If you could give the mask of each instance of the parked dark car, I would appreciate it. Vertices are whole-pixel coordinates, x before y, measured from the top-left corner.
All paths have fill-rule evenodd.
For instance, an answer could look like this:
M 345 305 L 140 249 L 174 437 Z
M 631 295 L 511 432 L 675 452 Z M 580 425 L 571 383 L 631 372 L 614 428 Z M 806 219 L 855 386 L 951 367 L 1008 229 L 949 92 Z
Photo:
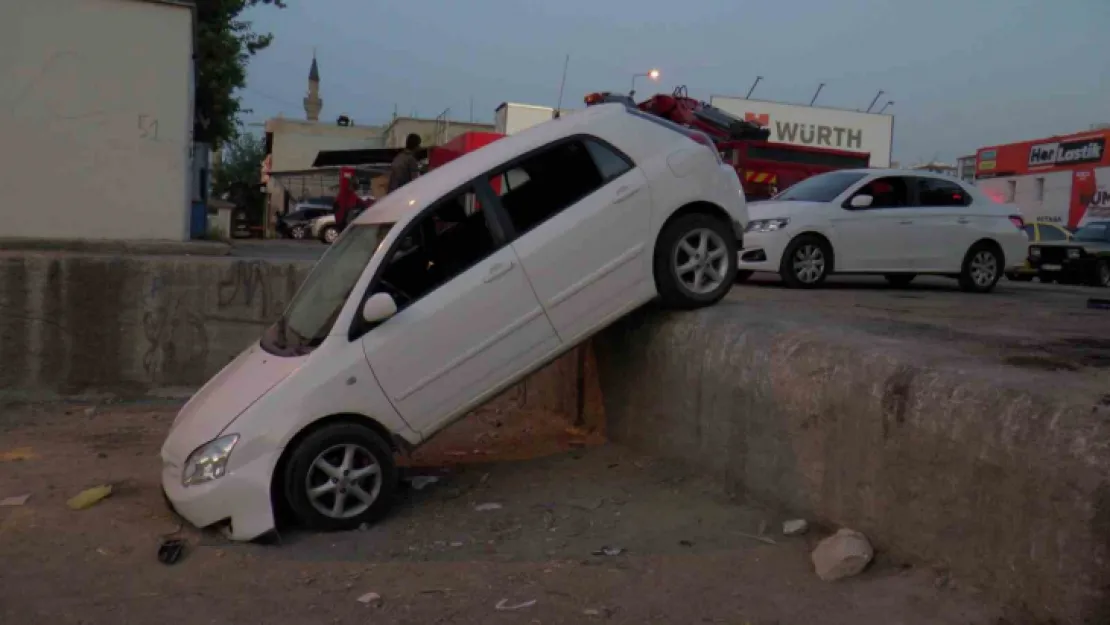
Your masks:
M 1031 267 L 1036 269 L 1042 282 L 1056 281 L 1067 284 L 1085 284 L 1102 287 L 1110 286 L 1110 221 L 1091 222 L 1076 230 L 1070 241 L 1054 243 L 1040 243 L 1029 247 L 1029 262 Z
M 317 218 L 333 213 L 331 208 L 324 208 L 315 207 L 311 208 L 301 208 L 279 218 L 276 227 L 278 234 L 284 237 L 298 240 L 308 238 L 310 230 L 310 223 Z

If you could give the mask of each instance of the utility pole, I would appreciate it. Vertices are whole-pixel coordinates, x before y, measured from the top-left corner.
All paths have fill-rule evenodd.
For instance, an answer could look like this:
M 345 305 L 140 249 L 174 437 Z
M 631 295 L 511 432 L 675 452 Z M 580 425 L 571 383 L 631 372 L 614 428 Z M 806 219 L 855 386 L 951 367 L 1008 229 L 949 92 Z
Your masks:
M 474 101 L 473 96 L 470 96 L 469 105 L 469 120 L 472 124 L 474 121 Z

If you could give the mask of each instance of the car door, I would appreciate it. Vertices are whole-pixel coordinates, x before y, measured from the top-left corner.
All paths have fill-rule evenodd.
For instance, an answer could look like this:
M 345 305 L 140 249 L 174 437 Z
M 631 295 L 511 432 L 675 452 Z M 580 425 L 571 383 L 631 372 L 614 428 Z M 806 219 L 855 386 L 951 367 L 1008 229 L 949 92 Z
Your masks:
M 450 420 L 559 349 L 559 340 L 529 284 L 520 261 L 495 219 L 476 202 L 473 187 L 449 195 L 408 225 L 385 260 L 370 290 L 389 292 L 399 302 L 399 312 L 362 336 L 363 349 L 379 384 L 403 418 L 415 429 L 428 437 Z M 489 200 L 493 194 L 487 189 L 479 192 Z
M 982 218 L 973 208 L 971 195 L 956 181 L 933 177 L 920 176 L 912 178 L 917 206 L 912 232 L 913 240 L 912 248 L 916 250 L 915 269 L 928 272 L 958 272 L 971 245 L 981 238 Z
M 652 210 L 651 196 L 646 175 L 625 155 L 611 145 L 594 137 L 573 137 L 547 147 L 495 173 L 493 184 L 498 188 L 500 204 L 516 237 L 513 244 L 534 289 L 562 341 L 573 342 L 641 302 L 645 281 L 650 279 L 644 257 Z
M 833 208 L 830 235 L 836 256 L 836 272 L 866 272 L 907 271 L 913 269 L 915 252 L 911 247 L 915 212 L 911 204 L 909 184 L 904 177 L 888 176 L 870 180 L 851 193 L 839 208 Z M 864 208 L 851 208 L 851 199 L 860 195 L 872 196 L 871 206 Z

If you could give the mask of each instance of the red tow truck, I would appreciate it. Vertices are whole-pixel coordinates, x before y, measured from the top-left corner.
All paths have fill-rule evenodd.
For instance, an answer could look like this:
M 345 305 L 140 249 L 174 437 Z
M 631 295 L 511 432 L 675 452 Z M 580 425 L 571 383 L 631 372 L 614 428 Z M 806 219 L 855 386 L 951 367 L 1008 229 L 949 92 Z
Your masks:
M 768 141 L 770 131 L 750 121 L 743 120 L 707 103 L 689 97 L 685 86 L 679 86 L 670 95 L 658 94 L 641 103 L 636 103 L 630 96 L 608 92 L 594 92 L 584 98 L 586 106 L 612 102 L 618 102 L 707 135 L 714 143 L 723 161 L 731 164 L 736 170 L 749 201 L 767 199 L 776 193 L 804 179 L 817 174 L 840 169 L 865 168 L 869 166 L 870 154 L 823 148 L 806 147 Z

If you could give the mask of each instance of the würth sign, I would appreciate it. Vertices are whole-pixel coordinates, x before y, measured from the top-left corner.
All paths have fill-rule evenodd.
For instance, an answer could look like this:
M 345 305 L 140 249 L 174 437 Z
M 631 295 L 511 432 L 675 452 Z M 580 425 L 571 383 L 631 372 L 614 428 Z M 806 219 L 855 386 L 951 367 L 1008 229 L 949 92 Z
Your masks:
M 789 144 L 869 153 L 871 167 L 890 167 L 893 130 L 893 116 L 885 114 L 881 115 L 857 111 L 780 103 L 731 97 L 712 96 L 711 104 L 737 117 L 756 123 L 770 130 L 770 141 Z

